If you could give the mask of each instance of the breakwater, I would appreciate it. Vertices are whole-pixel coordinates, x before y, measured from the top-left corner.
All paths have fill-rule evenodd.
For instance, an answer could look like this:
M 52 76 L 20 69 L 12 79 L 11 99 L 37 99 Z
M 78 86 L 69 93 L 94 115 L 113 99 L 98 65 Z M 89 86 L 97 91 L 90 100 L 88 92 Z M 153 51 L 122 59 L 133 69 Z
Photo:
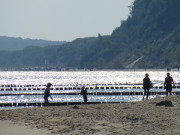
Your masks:
M 83 102 L 82 97 L 80 94 L 81 87 L 84 85 L 86 88 L 88 92 L 88 102 L 89 104 L 104 103 L 122 103 L 132 101 L 138 101 L 142 99 L 143 95 L 143 91 L 142 84 L 140 83 L 126 84 L 128 83 L 120 84 L 115 83 L 113 84 L 73 84 L 75 85 L 59 84 L 53 85 L 51 88 L 51 95 L 53 96 L 53 100 L 50 100 L 50 104 L 53 106 L 66 105 L 75 105 L 82 104 Z M 43 94 L 46 87 L 46 85 L 33 85 L 27 84 L 29 85 L 2 84 L 4 85 L 0 85 L 0 107 L 30 107 L 34 106 L 35 107 L 44 106 Z M 154 87 L 150 90 L 150 94 L 152 97 L 158 95 L 163 96 L 166 94 L 162 84 L 161 85 L 157 84 L 154 84 Z M 173 94 L 178 95 L 180 94 L 180 83 L 176 83 L 176 85 L 173 89 Z

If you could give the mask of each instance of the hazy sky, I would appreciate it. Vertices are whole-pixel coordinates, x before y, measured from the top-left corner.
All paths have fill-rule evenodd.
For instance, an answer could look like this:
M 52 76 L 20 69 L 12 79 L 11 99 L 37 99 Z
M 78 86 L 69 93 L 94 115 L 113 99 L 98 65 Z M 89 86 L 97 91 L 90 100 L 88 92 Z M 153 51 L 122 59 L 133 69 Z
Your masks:
M 120 25 L 120 20 L 125 20 L 129 14 L 129 10 L 128 6 L 135 0 L 0 0 L 0 36 L 6 36 L 27 38 L 38 39 L 55 40 L 64 41 L 71 41 L 77 38 L 92 37 L 97 37 L 98 33 L 102 35 L 110 35 L 114 29 Z

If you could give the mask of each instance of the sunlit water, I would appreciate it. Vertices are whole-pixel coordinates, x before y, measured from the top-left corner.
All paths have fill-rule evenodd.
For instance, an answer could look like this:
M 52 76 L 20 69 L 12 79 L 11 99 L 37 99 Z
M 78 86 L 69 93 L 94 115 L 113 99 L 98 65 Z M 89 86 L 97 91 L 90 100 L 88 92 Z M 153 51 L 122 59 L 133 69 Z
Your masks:
M 49 82 L 53 84 L 53 87 L 58 86 L 66 87 L 67 86 L 80 86 L 85 85 L 94 86 L 98 86 L 109 84 L 113 85 L 117 84 L 121 86 L 128 84 L 134 84 L 132 86 L 136 84 L 141 84 L 144 77 L 145 73 L 149 73 L 150 78 L 154 85 L 155 86 L 162 86 L 167 72 L 163 71 L 106 71 L 63 71 L 58 72 L 56 71 L 48 71 L 50 72 L 44 71 L 29 71 L 23 72 L 25 71 L 16 72 L 18 71 L 11 72 L 0 72 L 0 88 L 4 88 L 10 85 L 15 85 L 19 87 L 23 87 L 25 85 L 37 85 L 41 88 L 45 88 L 45 85 Z M 108 95 L 110 96 L 104 95 L 88 95 L 88 102 L 119 102 L 138 101 L 142 100 L 142 96 L 130 96 Z M 9 96 L 0 96 L 0 103 L 19 103 L 40 102 L 44 102 L 43 95 L 11 95 Z M 53 95 L 53 100 L 50 100 L 50 102 L 83 102 L 82 95 Z M 138 89 L 128 88 L 130 89 L 110 89 L 88 90 L 88 92 L 117 91 L 143 91 L 142 87 Z M 43 89 L 36 91 L 37 90 L 15 91 L 0 91 L 1 94 L 6 93 L 43 93 Z M 180 83 L 180 71 L 170 71 L 171 75 L 176 83 Z M 56 92 L 56 93 L 67 92 L 67 93 L 72 92 L 78 92 L 81 90 L 69 90 L 57 91 L 52 90 L 51 93 Z M 160 91 L 164 91 L 164 89 L 160 89 Z M 150 90 L 155 92 L 155 89 Z M 177 88 L 176 91 L 180 91 Z

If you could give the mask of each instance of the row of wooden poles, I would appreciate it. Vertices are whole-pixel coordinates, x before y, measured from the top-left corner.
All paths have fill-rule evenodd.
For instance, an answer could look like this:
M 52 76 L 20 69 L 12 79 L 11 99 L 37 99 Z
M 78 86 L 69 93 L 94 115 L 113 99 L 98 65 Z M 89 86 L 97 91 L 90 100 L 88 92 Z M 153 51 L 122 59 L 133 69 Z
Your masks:
M 132 91 L 126 92 L 128 91 L 123 91 L 121 92 L 88 92 L 87 95 L 95 95 L 106 96 L 117 95 L 122 96 L 137 95 L 142 95 L 145 93 L 141 91 L 134 92 Z M 45 95 L 42 93 L 0 93 L 0 96 L 12 96 L 27 95 L 27 96 L 30 95 L 28 96 L 33 95 Z M 77 92 L 72 92 L 68 93 L 51 93 L 51 95 L 81 95 L 81 93 Z M 166 92 L 164 91 L 150 91 L 149 94 L 152 95 L 166 95 Z M 180 95 L 180 91 L 173 91 L 172 94 L 176 95 Z
M 113 96 L 111 95 L 118 96 L 138 96 L 136 95 L 142 96 L 143 94 L 143 92 L 88 92 L 88 95 L 101 96 Z M 40 107 L 44 106 L 44 103 L 0 103 L 0 107 Z M 54 103 L 49 104 L 52 106 L 71 105 L 78 105 L 83 103 L 81 102 L 56 102 Z M 20 95 L 18 96 L 25 95 L 29 96 L 36 95 L 43 95 L 43 93 L 18 93 L 20 94 L 15 93 L 13 94 L 0 94 L 0 96 L 16 96 Z M 163 91 L 152 92 L 154 91 L 150 92 L 150 95 L 166 95 L 166 93 L 167 92 Z M 80 95 L 80 93 L 52 93 L 52 95 Z M 125 103 L 123 102 L 88 102 L 88 104 L 105 103 Z M 177 91 L 173 91 L 172 94 L 175 95 L 180 95 L 180 90 L 179 92 Z
M 90 90 L 98 90 L 99 88 L 99 90 L 103 89 L 101 90 L 117 89 L 142 89 L 142 86 L 132 86 L 134 85 L 130 86 L 131 85 L 127 86 L 116 86 L 112 85 L 114 86 L 88 86 L 90 87 L 86 86 L 87 90 L 89 89 Z M 27 87 L 23 86 L 25 87 L 21 86 L 23 87 L 0 87 L 0 91 L 20 91 L 35 90 L 45 90 L 46 86 L 42 87 Z M 81 88 L 80 86 L 64 87 L 66 86 L 62 87 L 62 86 L 57 87 L 59 86 L 54 86 L 49 89 L 54 90 L 80 90 Z M 165 87 L 161 86 L 154 86 L 153 89 L 162 89 Z M 180 85 L 177 85 L 173 88 L 178 89 L 180 88 Z
M 0 103 L 0 107 L 40 107 L 44 106 L 44 103 L 40 102 L 36 103 Z M 95 93 L 88 93 L 88 95 L 105 95 L 103 96 L 114 95 L 125 96 L 129 95 L 132 96 L 139 95 L 143 95 L 143 92 L 99 92 Z M 80 105 L 84 103 L 82 102 L 53 102 L 55 103 L 50 103 L 50 106 L 54 106 L 71 105 Z M 124 103 L 124 101 L 119 101 L 121 102 L 88 102 L 88 104 L 92 104 L 113 103 Z M 55 93 L 51 95 L 80 95 L 80 93 L 57 93 L 55 94 Z M 166 92 L 150 92 L 150 95 L 166 95 Z M 10 95 L 12 96 L 17 95 L 21 95 L 23 94 L 1 94 L 1 96 L 6 96 Z M 23 95 L 42 95 L 44 94 L 42 94 L 28 93 L 28 94 L 27 93 Z M 180 95 L 180 92 L 175 91 L 171 93 L 174 95 Z
M 111 85 L 109 86 L 114 85 L 118 86 L 121 85 L 142 85 L 142 83 L 118 83 L 114 82 L 116 83 L 86 83 L 88 84 L 80 83 L 65 84 L 54 84 L 51 86 L 84 86 L 82 85 L 89 86 L 106 86 Z M 25 85 L 19 84 L 0 84 L 0 87 L 44 87 L 47 85 L 45 84 L 36 85 L 32 84 L 23 84 Z M 175 83 L 176 85 L 180 85 L 180 83 Z
M 42 107 L 46 105 L 43 103 L 37 102 L 39 103 L 0 103 L 0 107 Z M 82 102 L 53 102 L 55 103 L 50 103 L 50 106 L 59 106 L 74 105 L 81 105 L 85 103 Z M 110 104 L 115 103 L 126 103 L 124 102 L 87 102 L 87 104 L 97 104 L 112 103 Z
M 91 91 L 87 93 L 88 95 L 107 96 L 115 95 L 120 96 L 128 96 L 143 95 L 143 91 L 129 91 L 132 89 L 142 89 L 142 84 L 85 84 L 86 88 L 90 90 L 107 90 L 128 89 L 128 91 L 107 91 L 99 92 L 101 91 L 95 92 L 97 91 Z M 45 90 L 46 86 L 47 85 L 0 85 L 0 91 L 20 91 L 39 90 Z M 51 88 L 51 90 L 57 90 L 57 92 L 50 93 L 53 95 L 80 95 L 80 91 L 78 92 L 68 92 L 68 93 L 64 91 L 58 92 L 58 90 L 80 90 L 82 85 L 76 85 L 72 86 L 68 85 L 53 85 Z M 29 107 L 34 106 L 32 107 L 38 106 L 36 107 L 43 106 L 44 106 L 44 103 L 0 103 L 0 107 Z M 0 96 L 18 96 L 25 95 L 29 96 L 34 95 L 43 95 L 43 92 L 37 92 L 27 93 L 23 92 L 19 93 L 2 93 L 4 92 L 0 93 Z M 51 106 L 68 105 L 75 105 L 82 104 L 82 102 L 60 102 L 56 103 L 52 103 L 50 104 Z M 161 91 L 150 91 L 150 95 L 166 95 L 166 94 L 165 90 Z M 180 95 L 180 91 L 173 90 L 175 91 L 171 92 L 175 95 Z M 163 86 L 156 86 L 152 88 L 155 89 L 163 89 Z M 106 102 L 89 102 L 88 104 L 104 103 L 108 103 Z M 180 83 L 178 83 L 175 88 L 175 89 L 179 89 L 180 87 Z M 124 103 L 122 102 L 107 102 L 110 103 Z

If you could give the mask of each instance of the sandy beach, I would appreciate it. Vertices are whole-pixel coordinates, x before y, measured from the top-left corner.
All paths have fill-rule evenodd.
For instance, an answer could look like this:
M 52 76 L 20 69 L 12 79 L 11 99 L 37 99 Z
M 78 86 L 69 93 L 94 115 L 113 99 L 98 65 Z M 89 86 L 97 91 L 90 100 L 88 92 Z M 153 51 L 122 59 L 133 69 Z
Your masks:
M 18 109 L 8 110 L 0 110 L 0 134 L 5 135 L 30 135 L 34 134 L 43 135 L 163 135 L 180 135 L 180 129 L 179 127 L 180 123 L 180 96 L 173 95 L 175 96 L 163 97 L 156 97 L 155 99 L 151 99 L 147 101 L 125 103 L 121 104 L 98 104 L 71 106 L 57 106 L 53 107 L 31 108 Z

